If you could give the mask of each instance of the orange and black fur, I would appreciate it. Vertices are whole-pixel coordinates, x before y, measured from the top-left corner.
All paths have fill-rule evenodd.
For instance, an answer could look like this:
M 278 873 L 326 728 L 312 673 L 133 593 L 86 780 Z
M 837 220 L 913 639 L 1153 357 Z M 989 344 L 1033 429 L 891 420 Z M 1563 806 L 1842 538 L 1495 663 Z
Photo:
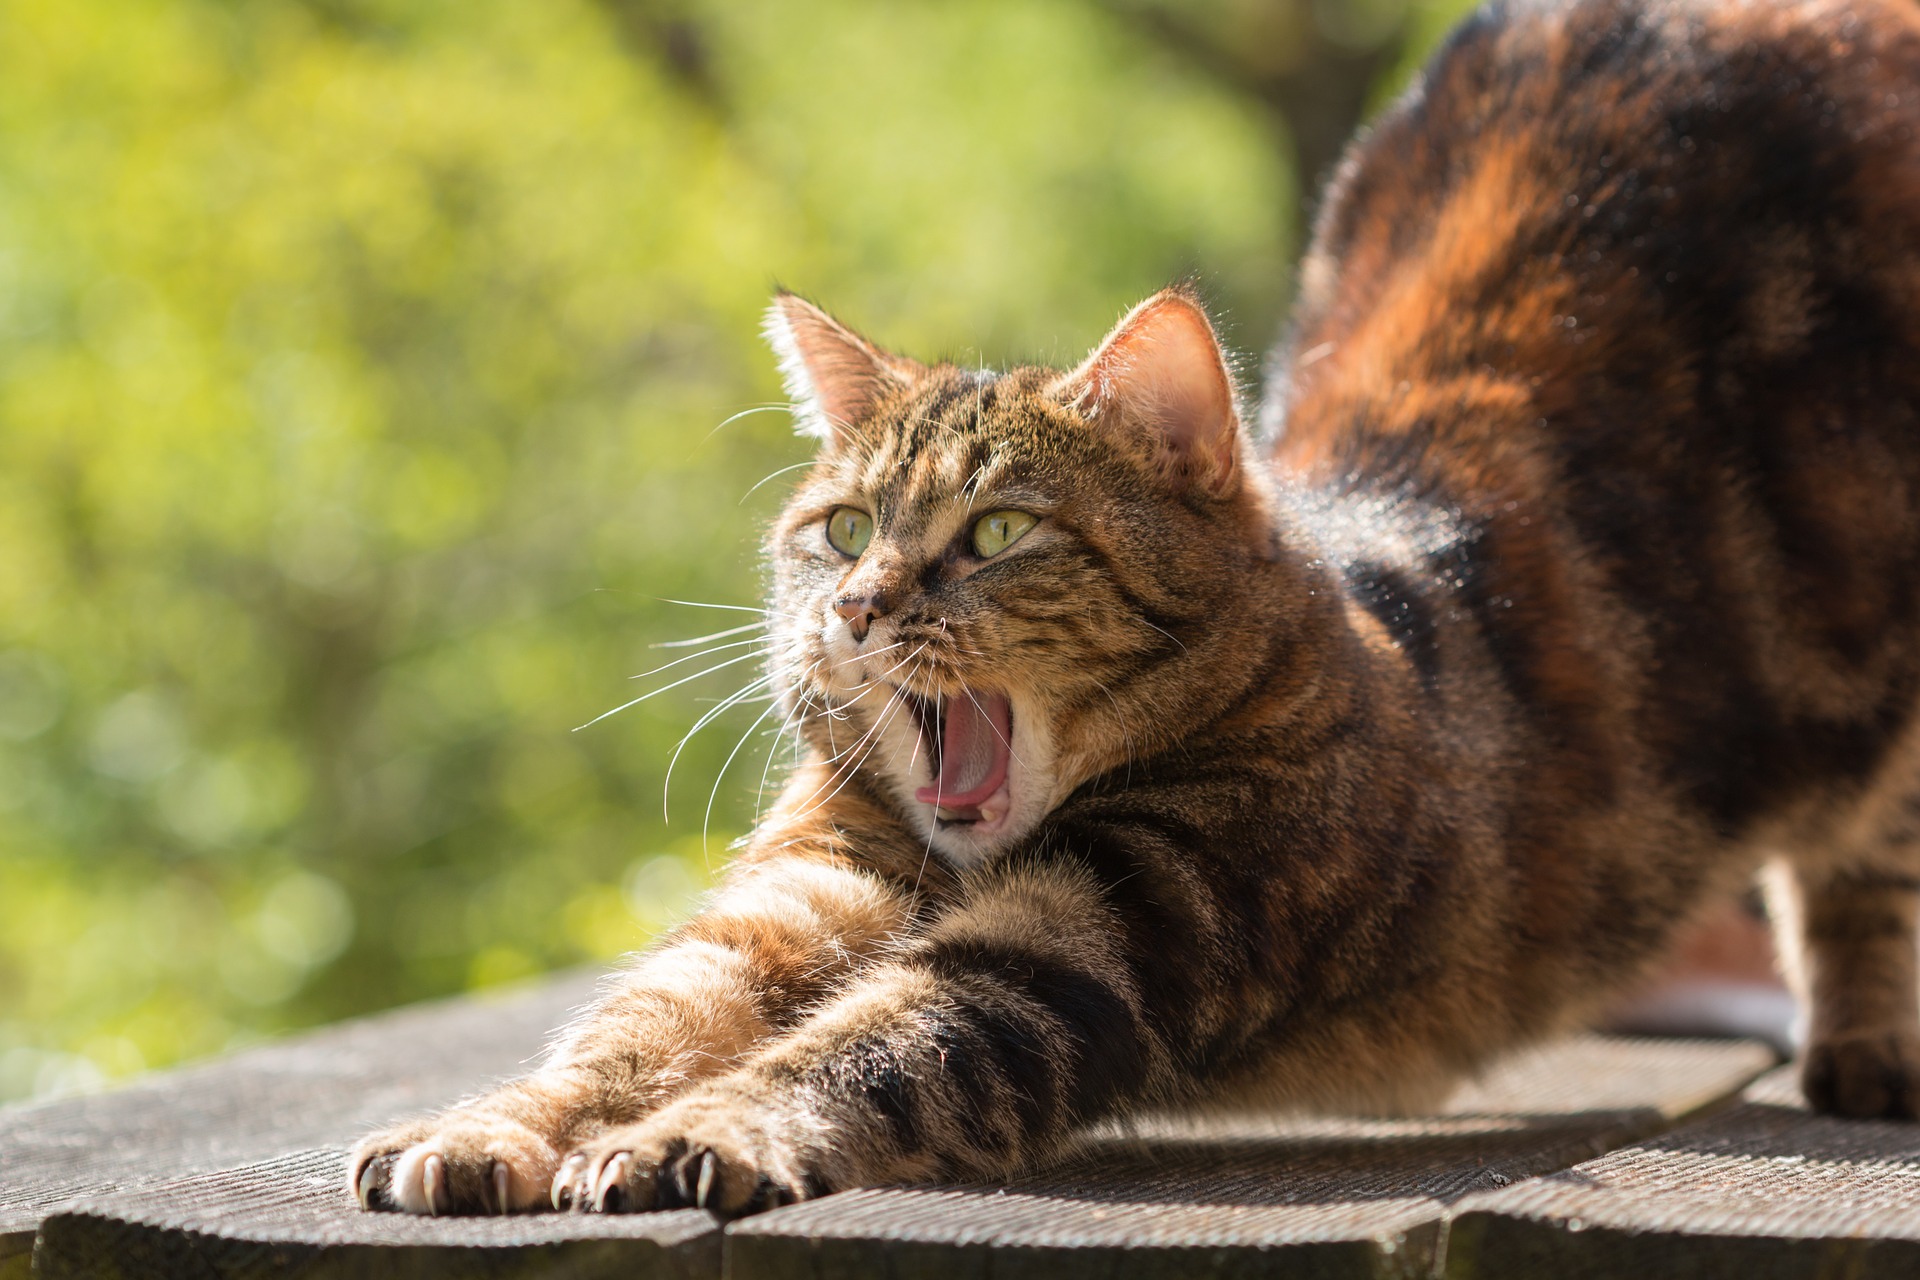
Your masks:
M 1347 160 L 1328 195 L 1255 443 L 1205 314 L 1183 289 L 1144 302 L 1078 369 L 980 373 L 886 354 L 796 297 L 778 300 L 769 325 L 820 458 L 771 535 L 770 674 L 810 753 L 706 910 L 620 974 L 531 1077 L 361 1145 L 350 1177 L 364 1204 L 423 1212 L 704 1205 L 733 1214 L 858 1185 L 1011 1175 L 1102 1117 L 1254 1093 L 1299 1106 L 1410 1106 L 1493 1056 L 1577 1022 L 1640 973 L 1692 911 L 1770 862 L 1778 915 L 1810 1015 L 1804 1082 L 1813 1105 L 1842 1115 L 1914 1117 L 1920 1098 L 1915 922 L 1920 878 L 1920 7 L 1910 0 L 1579 0 L 1495 5 L 1473 18 Z

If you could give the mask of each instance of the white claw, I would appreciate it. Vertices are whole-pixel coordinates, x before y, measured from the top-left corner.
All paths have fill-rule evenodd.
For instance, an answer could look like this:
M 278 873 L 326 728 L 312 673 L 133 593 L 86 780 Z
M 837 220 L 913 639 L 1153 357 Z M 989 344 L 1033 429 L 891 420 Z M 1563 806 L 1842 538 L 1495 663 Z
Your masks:
M 696 1183 L 695 1205 L 699 1208 L 706 1208 L 717 1168 L 717 1158 L 713 1152 L 707 1151 L 701 1157 L 699 1171 Z
M 360 1206 L 364 1209 L 370 1209 L 372 1193 L 377 1183 L 376 1160 L 369 1159 L 358 1175 L 356 1193 Z
M 563 1206 L 563 1198 L 573 1191 L 587 1162 L 586 1155 L 576 1152 L 563 1161 L 554 1178 L 550 1191 L 550 1200 L 554 1209 L 559 1211 Z M 572 1207 L 578 1209 L 584 1208 L 584 1186 L 579 1186 L 579 1193 L 572 1196 Z
M 497 1213 L 501 1216 L 507 1215 L 510 1210 L 509 1201 L 510 1169 L 505 1163 L 496 1161 L 492 1169 L 494 1188 L 496 1195 Z
M 604 1165 L 597 1182 L 593 1199 L 593 1207 L 595 1211 L 603 1211 L 608 1192 L 625 1181 L 631 1165 L 631 1157 L 624 1152 L 614 1156 Z
M 430 1215 L 437 1216 L 440 1211 L 442 1202 L 447 1196 L 447 1178 L 444 1160 L 438 1153 L 426 1155 L 422 1165 L 422 1175 L 426 1206 Z

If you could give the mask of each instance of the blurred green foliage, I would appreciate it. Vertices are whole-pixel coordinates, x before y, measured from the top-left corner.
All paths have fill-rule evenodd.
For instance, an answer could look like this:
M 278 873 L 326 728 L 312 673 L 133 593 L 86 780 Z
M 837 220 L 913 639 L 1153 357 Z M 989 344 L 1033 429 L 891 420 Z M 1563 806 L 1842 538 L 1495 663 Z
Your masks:
M 686 747 L 663 818 L 664 767 L 691 721 L 753 670 L 749 661 L 573 732 L 631 696 L 657 642 L 733 626 L 742 616 L 665 602 L 753 603 L 758 593 L 757 535 L 785 486 L 754 483 L 806 457 L 785 417 L 757 318 L 775 279 L 806 291 L 903 350 L 975 360 L 1073 359 L 1123 307 L 1172 278 L 1197 271 L 1243 349 L 1269 341 L 1283 309 L 1297 199 L 1284 126 L 1246 86 L 1165 47 L 1139 9 L 1075 0 L 617 2 L 609 0 L 0 0 L 0 1099 L 58 1092 L 303 1024 L 617 955 L 679 912 L 753 813 L 768 740 L 764 723 L 718 786 L 711 833 L 701 831 L 710 787 L 759 704 L 724 718 Z M 1362 20 L 1401 65 L 1459 4 L 1320 5 L 1322 34 Z M 1259 17 L 1260 0 L 1220 0 L 1215 26 Z

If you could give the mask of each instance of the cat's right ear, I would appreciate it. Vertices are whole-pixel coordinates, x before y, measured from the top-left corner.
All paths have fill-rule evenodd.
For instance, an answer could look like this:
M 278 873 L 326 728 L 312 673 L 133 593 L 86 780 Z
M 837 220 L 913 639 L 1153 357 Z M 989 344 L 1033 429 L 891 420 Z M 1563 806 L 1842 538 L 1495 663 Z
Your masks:
M 1200 300 L 1190 288 L 1183 286 L 1162 291 L 1133 309 L 1079 367 L 1058 377 L 1052 392 L 1095 423 L 1106 424 L 1150 442 L 1163 472 L 1178 485 L 1201 487 L 1217 499 L 1234 492 L 1240 473 L 1238 456 L 1243 446 L 1234 384 L 1226 358 Z
M 839 442 L 887 396 L 911 385 L 924 370 L 916 362 L 881 350 L 805 299 L 784 291 L 777 294 L 766 315 L 764 332 L 778 359 L 800 433 L 830 446 Z

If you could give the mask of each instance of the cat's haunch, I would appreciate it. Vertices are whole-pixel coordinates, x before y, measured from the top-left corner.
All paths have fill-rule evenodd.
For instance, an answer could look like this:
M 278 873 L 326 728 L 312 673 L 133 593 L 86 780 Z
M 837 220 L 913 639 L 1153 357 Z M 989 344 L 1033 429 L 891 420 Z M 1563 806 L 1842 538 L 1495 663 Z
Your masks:
M 1469 21 L 1343 163 L 1324 205 L 1255 435 L 1202 304 L 1182 287 L 1143 302 L 1077 368 L 983 372 L 893 355 L 794 295 L 776 299 L 767 327 L 817 459 L 769 536 L 768 676 L 807 753 L 705 911 L 632 961 L 530 1076 L 446 1113 L 363 1141 L 349 1175 L 362 1204 L 419 1213 L 705 1206 L 732 1215 L 863 1185 L 1009 1177 L 1100 1118 L 1259 1093 L 1289 1107 L 1414 1106 L 1496 1055 L 1579 1023 L 1655 961 L 1677 926 L 1770 860 L 1776 923 L 1810 1016 L 1804 1086 L 1814 1106 L 1840 1115 L 1913 1117 L 1920 1106 L 1920 999 L 1915 982 L 1920 823 L 1920 8 L 1905 0 L 1576 0 L 1490 6 Z

